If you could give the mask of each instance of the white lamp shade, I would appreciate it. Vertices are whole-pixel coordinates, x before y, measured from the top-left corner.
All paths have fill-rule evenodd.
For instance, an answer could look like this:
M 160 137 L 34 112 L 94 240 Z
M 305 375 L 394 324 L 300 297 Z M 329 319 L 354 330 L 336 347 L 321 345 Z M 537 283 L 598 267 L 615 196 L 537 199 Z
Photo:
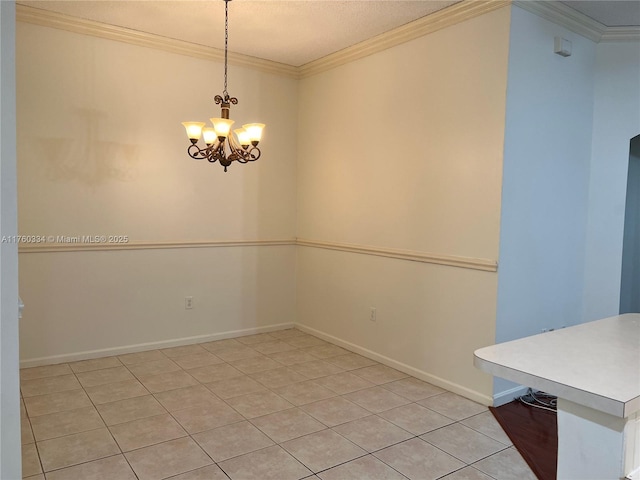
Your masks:
M 201 135 L 202 129 L 206 123 L 200 122 L 182 122 L 182 125 L 185 127 L 188 138 L 192 139 L 197 140 L 199 139 Z
M 221 118 L 212 118 L 210 119 L 213 124 L 217 137 L 228 137 L 229 133 L 234 122 L 235 121 L 227 119 Z
M 216 142 L 217 136 L 216 132 L 214 128 L 203 128 L 202 131 L 203 136 L 205 144 L 210 145 Z
M 253 142 L 258 142 L 261 140 L 262 132 L 266 124 L 258 123 L 252 123 L 243 125 L 243 128 L 248 132 L 250 140 Z
M 245 147 L 250 145 L 251 142 L 249 134 L 244 128 L 234 130 L 235 133 L 241 146 Z

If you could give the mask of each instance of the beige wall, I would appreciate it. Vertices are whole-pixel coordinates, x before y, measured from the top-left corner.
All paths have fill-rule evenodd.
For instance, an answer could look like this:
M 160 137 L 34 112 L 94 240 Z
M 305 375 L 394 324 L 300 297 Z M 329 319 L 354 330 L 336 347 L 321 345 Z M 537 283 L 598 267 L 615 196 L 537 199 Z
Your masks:
M 250 166 L 232 166 L 226 175 L 219 166 L 189 160 L 180 122 L 218 115 L 210 97 L 220 92 L 221 64 L 26 24 L 18 23 L 19 233 L 26 235 L 128 235 L 132 242 L 238 241 L 304 239 L 465 258 L 489 264 L 497 259 L 509 22 L 508 7 L 300 81 L 232 66 L 230 72 L 230 92 L 241 100 L 231 115 L 241 121 L 260 120 L 267 123 L 263 159 Z M 21 334 L 21 355 L 25 364 L 68 359 L 276 326 L 292 322 L 479 401 L 490 402 L 491 379 L 472 368 L 472 350 L 493 342 L 495 331 L 496 272 L 289 245 L 86 252 L 21 253 L 20 287 L 26 305 Z M 184 296 L 194 296 L 195 309 L 184 311 Z M 369 322 L 369 307 L 377 308 L 377 323 Z
M 268 124 L 263 143 L 266 155 L 253 165 L 232 165 L 226 174 L 219 165 L 190 159 L 185 152 L 188 144 L 181 121 L 220 116 L 212 97 L 222 91 L 222 64 L 29 24 L 17 23 L 19 232 L 23 235 L 127 235 L 133 243 L 292 240 L 295 236 L 295 133 L 297 125 L 297 80 L 230 65 L 229 92 L 240 99 L 230 114 L 239 124 L 259 120 Z M 129 346 L 260 328 L 294 321 L 295 246 L 291 245 L 60 253 L 21 253 L 20 258 L 20 291 L 26 305 L 21 325 L 21 356 L 23 360 L 58 359 L 83 352 L 118 351 Z M 184 311 L 184 296 L 194 296 L 194 310 Z
M 298 237 L 311 240 L 493 260 L 498 256 L 501 178 L 510 10 L 504 8 L 301 81 L 298 174 Z M 301 324 L 389 359 L 420 376 L 487 403 L 491 401 L 491 380 L 472 366 L 473 349 L 493 343 L 495 333 L 496 273 L 319 249 L 300 247 L 298 251 L 297 284 L 297 318 Z M 370 307 L 377 307 L 377 323 L 369 320 Z

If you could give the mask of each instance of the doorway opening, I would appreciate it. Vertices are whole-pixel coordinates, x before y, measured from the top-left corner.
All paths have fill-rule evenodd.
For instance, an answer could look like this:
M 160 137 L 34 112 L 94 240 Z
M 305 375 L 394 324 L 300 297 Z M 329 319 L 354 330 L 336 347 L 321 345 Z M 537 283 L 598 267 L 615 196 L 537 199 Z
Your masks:
M 630 144 L 624 227 L 622 263 L 621 289 L 620 296 L 620 313 L 640 313 L 640 135 L 631 139 Z

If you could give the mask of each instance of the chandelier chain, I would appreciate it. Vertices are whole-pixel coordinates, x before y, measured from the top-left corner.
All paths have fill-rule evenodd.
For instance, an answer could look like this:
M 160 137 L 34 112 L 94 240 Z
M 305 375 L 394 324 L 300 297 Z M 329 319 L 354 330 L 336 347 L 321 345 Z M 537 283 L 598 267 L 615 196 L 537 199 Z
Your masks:
M 224 55 L 225 53 L 224 62 L 224 88 L 223 93 L 226 100 L 229 96 L 227 89 L 227 76 L 228 54 L 228 2 L 231 0 L 225 0 L 225 48 Z

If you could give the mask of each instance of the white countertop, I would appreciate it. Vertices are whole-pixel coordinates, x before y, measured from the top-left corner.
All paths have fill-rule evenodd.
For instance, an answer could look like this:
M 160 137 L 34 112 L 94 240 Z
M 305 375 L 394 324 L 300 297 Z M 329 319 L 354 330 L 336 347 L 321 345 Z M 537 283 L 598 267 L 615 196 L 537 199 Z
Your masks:
M 479 349 L 474 354 L 474 366 L 496 376 L 528 386 L 618 417 L 627 417 L 640 409 L 640 314 L 625 314 L 528 337 Z

